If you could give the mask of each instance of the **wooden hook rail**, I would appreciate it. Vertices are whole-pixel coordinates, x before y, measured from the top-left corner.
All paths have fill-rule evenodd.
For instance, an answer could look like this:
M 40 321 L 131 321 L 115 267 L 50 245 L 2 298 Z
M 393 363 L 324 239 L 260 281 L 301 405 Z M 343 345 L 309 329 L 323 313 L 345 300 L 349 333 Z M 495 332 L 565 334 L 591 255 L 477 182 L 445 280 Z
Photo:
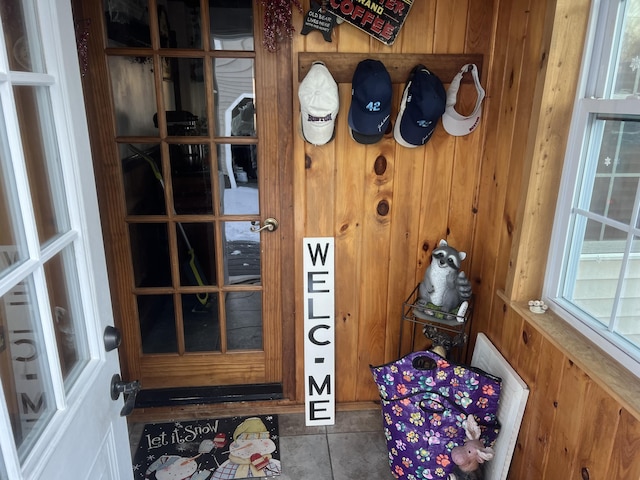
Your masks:
M 337 83 L 350 83 L 357 65 L 361 60 L 372 59 L 380 60 L 386 67 L 390 75 L 392 83 L 405 83 L 410 71 L 418 64 L 423 64 L 433 73 L 437 75 L 444 84 L 449 84 L 464 64 L 475 64 L 482 80 L 482 70 L 483 54 L 389 54 L 367 53 L 302 52 L 298 56 L 298 81 L 302 81 L 308 72 L 313 62 L 320 61 L 324 62 Z M 473 83 L 471 75 L 464 75 L 463 83 Z

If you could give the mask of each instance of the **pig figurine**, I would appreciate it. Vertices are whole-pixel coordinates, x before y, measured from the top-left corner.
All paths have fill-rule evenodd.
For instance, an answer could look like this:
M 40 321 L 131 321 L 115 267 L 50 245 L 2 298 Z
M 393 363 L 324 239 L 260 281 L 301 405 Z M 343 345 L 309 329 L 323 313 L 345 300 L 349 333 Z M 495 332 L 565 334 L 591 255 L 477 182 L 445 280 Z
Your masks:
M 452 473 L 449 474 L 448 480 L 482 480 L 484 477 L 482 467 L 483 462 L 491 460 L 494 456 L 494 450 L 490 447 L 485 447 L 480 438 L 480 429 L 473 415 L 467 417 L 465 424 L 466 438 L 464 445 L 454 447 L 451 452 L 451 459 L 456 466 Z

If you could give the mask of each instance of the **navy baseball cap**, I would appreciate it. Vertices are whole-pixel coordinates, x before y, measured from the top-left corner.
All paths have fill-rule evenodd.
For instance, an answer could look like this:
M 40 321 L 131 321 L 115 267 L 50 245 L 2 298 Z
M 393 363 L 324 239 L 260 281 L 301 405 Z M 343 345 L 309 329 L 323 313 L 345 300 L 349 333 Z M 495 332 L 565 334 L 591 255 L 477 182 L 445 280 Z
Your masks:
M 367 59 L 360 62 L 357 66 L 352 79 L 352 100 L 348 115 L 348 122 L 352 138 L 357 142 L 363 144 L 372 144 L 378 142 L 388 129 L 390 122 L 392 95 L 392 87 L 390 75 L 382 62 L 371 59 Z
M 423 65 L 417 65 L 411 72 L 404 90 L 401 104 L 394 128 L 394 137 L 399 144 L 405 147 L 412 148 L 423 145 L 431 138 L 439 120 L 445 112 L 446 104 L 446 91 L 440 79 Z

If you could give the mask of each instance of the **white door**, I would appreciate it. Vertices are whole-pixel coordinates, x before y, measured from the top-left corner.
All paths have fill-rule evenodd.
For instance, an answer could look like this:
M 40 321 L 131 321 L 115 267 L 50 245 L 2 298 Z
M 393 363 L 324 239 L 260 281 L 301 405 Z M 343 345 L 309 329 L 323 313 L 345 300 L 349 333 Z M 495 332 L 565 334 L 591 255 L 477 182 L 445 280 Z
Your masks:
M 77 48 L 70 0 L 0 0 L 0 209 L 0 479 L 132 479 L 132 474 L 126 421 L 120 415 L 124 396 L 112 401 L 110 385 L 113 375 L 119 373 L 117 349 L 106 352 L 103 337 L 104 329 L 113 322 L 81 86 L 78 51 L 83 52 L 82 41 Z

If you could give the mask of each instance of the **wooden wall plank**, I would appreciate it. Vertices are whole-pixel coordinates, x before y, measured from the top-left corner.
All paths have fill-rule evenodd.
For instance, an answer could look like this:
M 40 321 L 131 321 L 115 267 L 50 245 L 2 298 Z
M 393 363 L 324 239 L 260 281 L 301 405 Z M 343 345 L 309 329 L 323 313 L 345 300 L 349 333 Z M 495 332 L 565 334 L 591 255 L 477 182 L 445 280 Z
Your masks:
M 396 145 L 395 156 L 402 160 L 395 162 L 393 198 L 391 213 L 391 231 L 389 257 L 389 277 L 387 293 L 388 302 L 386 316 L 387 320 L 385 352 L 385 361 L 391 361 L 399 355 L 402 311 L 402 304 L 422 278 L 416 264 L 416 257 L 411 253 L 419 250 L 419 219 L 423 215 L 422 192 L 422 180 L 427 162 L 425 158 L 425 148 L 406 148 Z M 415 52 L 432 52 L 436 0 L 426 0 L 421 2 L 415 2 L 399 36 L 394 44 L 403 55 Z M 394 86 L 394 101 L 395 111 L 400 103 L 405 85 L 404 79 L 403 83 Z M 409 348 L 411 328 L 403 328 L 402 348 Z M 394 122 L 398 112 L 394 112 Z M 423 348 L 414 344 L 414 348 Z M 419 38 L 421 42 L 415 42 Z
M 499 240 L 500 230 L 503 226 L 502 218 L 494 213 L 503 211 L 506 192 L 508 186 L 507 177 L 510 159 L 499 154 L 501 143 L 511 141 L 513 115 L 508 94 L 511 68 L 507 61 L 511 38 L 511 21 L 518 7 L 511 2 L 498 0 L 494 8 L 497 15 L 495 31 L 495 39 L 492 46 L 496 51 L 491 52 L 488 64 L 491 72 L 486 78 L 485 89 L 487 93 L 483 110 L 482 128 L 486 135 L 478 181 L 478 192 L 476 226 L 473 238 L 474 243 L 471 254 L 472 270 L 468 275 L 472 282 L 475 295 L 474 320 L 472 327 L 472 334 L 484 330 L 492 320 L 491 312 L 495 279 L 494 275 L 499 249 Z
M 562 379 L 562 369 L 558 367 L 564 363 L 564 356 L 547 341 L 541 341 L 535 379 L 529 383 L 530 393 L 523 421 L 523 430 L 527 432 L 522 449 L 516 449 L 516 463 L 521 467 L 519 471 L 512 470 L 511 478 L 521 480 L 541 480 L 548 460 L 550 436 L 556 413 L 556 400 Z
M 418 2 L 413 2 L 410 12 L 396 40 L 395 44 L 399 44 L 401 53 L 424 53 L 429 54 L 433 52 L 433 48 L 435 31 L 435 12 L 437 0 L 422 0 Z
M 527 10 L 527 25 L 522 54 L 522 65 L 518 77 L 512 81 L 518 85 L 517 114 L 517 119 L 529 119 L 531 116 L 536 88 L 541 88 L 541 72 L 546 66 L 547 48 L 550 42 L 550 37 L 553 26 L 553 1 L 544 2 L 530 2 L 530 6 Z M 505 202 L 504 221 L 508 227 L 502 230 L 502 234 L 500 239 L 501 251 L 495 274 L 499 278 L 506 278 L 516 222 L 518 215 L 519 201 L 523 179 L 523 162 L 510 162 L 509 179 L 510 187 L 507 191 Z M 527 138 L 529 129 L 529 121 L 516 121 L 512 135 L 513 139 L 510 152 L 511 158 L 524 158 L 527 142 L 517 140 Z M 503 288 L 503 282 L 499 288 Z
M 531 391 L 534 389 L 538 368 L 538 362 L 543 342 L 543 337 L 533 328 L 525 322 L 523 322 L 517 355 L 508 359 L 512 366 L 518 373 Z M 518 479 L 518 476 L 524 467 L 523 464 L 528 456 L 526 447 L 530 437 L 530 430 L 534 429 L 533 418 L 530 412 L 535 411 L 531 394 L 527 404 L 524 417 L 520 429 L 511 465 L 509 478 Z
M 580 431 L 578 435 L 580 442 L 572 468 L 572 471 L 567 478 L 585 478 L 585 471 L 590 479 L 606 478 L 610 476 L 609 463 L 613 450 L 621 412 L 621 406 L 616 402 L 595 383 L 589 380 L 588 390 L 585 395 L 586 403 L 584 412 L 580 421 Z
M 360 305 L 357 375 L 357 398 L 376 398 L 377 389 L 369 374 L 369 365 L 378 365 L 384 362 L 386 336 L 387 288 L 389 276 L 389 265 L 388 256 L 390 248 L 391 224 L 390 214 L 392 209 L 394 162 L 393 152 L 394 144 L 393 138 L 384 138 L 378 144 L 365 146 L 364 207 L 363 234 L 360 252 L 362 256 L 361 262 Z
M 468 12 L 468 0 L 437 0 L 436 5 L 436 14 L 434 34 L 434 45 L 433 49 L 434 53 L 442 53 L 463 52 L 466 35 L 467 25 L 466 26 L 467 17 L 460 14 Z
M 544 276 L 546 262 L 540 260 L 547 256 L 551 232 L 550 228 L 540 229 L 539 224 L 548 225 L 547 218 L 553 218 L 561 174 L 564 154 L 579 72 L 582 66 L 583 41 L 587 26 L 591 0 L 559 0 L 555 3 L 553 31 L 550 42 L 547 66 L 544 72 L 544 81 L 539 81 L 534 100 L 539 106 L 531 120 L 531 128 L 528 137 L 533 139 L 527 146 L 523 164 L 523 174 L 527 180 L 523 186 L 526 196 L 520 204 L 517 219 L 526 219 L 515 231 L 506 281 L 507 293 L 512 300 L 527 300 L 539 295 Z
M 549 460 L 546 465 L 543 478 L 569 478 L 576 459 L 578 446 L 580 442 L 581 424 L 591 411 L 591 407 L 586 396 L 589 384 L 587 375 L 572 362 L 565 358 L 562 365 L 563 371 L 559 391 L 554 404 L 556 408 L 555 420 L 550 430 L 549 443 Z
M 437 195 L 446 195 L 447 201 L 446 210 L 441 212 L 446 223 L 445 232 L 442 238 L 447 238 L 448 244 L 470 255 L 473 219 L 472 204 L 477 182 L 475 176 L 468 173 L 477 169 L 477 164 L 474 160 L 473 154 L 468 157 L 464 155 L 465 151 L 457 152 L 457 146 L 472 143 L 477 136 L 473 134 L 461 140 L 447 133 L 440 122 L 438 129 L 441 134 L 434 137 L 439 142 L 433 147 L 437 149 L 433 161 L 443 162 L 443 176 L 438 177 L 440 192 L 433 192 Z M 460 17 L 460 12 L 468 12 L 468 0 L 445 1 L 438 0 L 435 13 L 436 18 L 434 44 L 434 54 L 446 54 L 464 51 L 467 29 L 466 17 Z M 464 64 L 459 64 L 457 70 L 452 73 L 440 73 L 440 80 L 447 85 Z M 469 261 L 465 261 L 462 268 L 468 274 Z M 472 76 L 465 76 L 463 80 L 470 80 Z M 474 63 L 474 61 L 467 61 L 464 63 Z
M 394 161 L 393 196 L 391 204 L 391 225 L 389 255 L 389 277 L 387 291 L 388 302 L 386 315 L 387 321 L 385 351 L 385 362 L 394 359 L 398 354 L 402 312 L 402 304 L 422 278 L 418 276 L 414 252 L 419 249 L 419 219 L 423 215 L 421 197 L 423 176 L 426 163 L 424 149 L 409 149 L 396 146 L 395 155 L 403 157 L 401 161 Z M 404 328 L 404 345 L 408 346 L 410 328 Z M 401 97 L 402 90 L 397 87 L 395 97 Z
M 640 479 L 640 460 L 638 453 L 640 450 L 640 422 L 625 409 L 621 410 L 617 433 L 612 451 L 611 460 L 608 465 L 608 478 L 631 479 Z
M 336 165 L 335 231 L 336 261 L 336 365 L 358 365 L 358 347 L 359 325 L 364 322 L 360 310 L 361 265 L 362 261 L 361 247 L 363 239 L 364 207 L 364 172 L 366 168 L 366 160 L 361 146 L 355 145 L 350 137 L 347 124 L 348 100 L 351 90 L 349 85 L 341 84 L 339 88 L 341 95 L 342 107 L 339 115 L 335 143 L 350 146 L 337 158 Z M 338 401 L 356 401 L 356 388 L 358 372 L 355 368 L 343 370 L 337 378 L 336 390 Z

